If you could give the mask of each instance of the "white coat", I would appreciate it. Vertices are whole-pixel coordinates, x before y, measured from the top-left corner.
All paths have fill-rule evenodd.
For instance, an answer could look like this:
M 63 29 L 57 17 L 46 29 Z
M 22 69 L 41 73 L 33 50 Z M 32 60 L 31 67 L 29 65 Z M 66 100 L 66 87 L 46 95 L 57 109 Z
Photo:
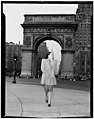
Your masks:
M 41 66 L 42 75 L 41 80 L 41 84 L 52 85 L 56 85 L 56 83 L 57 85 L 55 76 L 56 70 L 56 62 L 54 59 L 52 63 L 51 62 L 49 59 L 42 59 Z

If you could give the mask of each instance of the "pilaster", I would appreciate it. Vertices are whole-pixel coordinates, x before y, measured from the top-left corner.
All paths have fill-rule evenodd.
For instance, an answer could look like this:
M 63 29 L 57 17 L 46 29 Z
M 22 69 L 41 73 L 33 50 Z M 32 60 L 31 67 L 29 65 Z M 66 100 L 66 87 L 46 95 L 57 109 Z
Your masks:
M 69 51 L 71 50 L 67 51 L 69 50 L 61 50 L 61 56 L 62 54 L 61 58 L 62 57 L 61 61 L 62 59 L 61 63 L 62 67 L 61 65 L 61 77 L 65 77 L 67 75 L 68 76 L 69 75 L 73 75 L 73 70 L 74 72 L 73 65 L 73 61 L 74 51 L 73 50 Z
M 32 50 L 30 49 L 25 49 L 27 48 L 23 49 L 22 50 L 22 65 L 21 76 L 31 76 L 32 74 L 31 75 L 31 71 L 32 63 L 31 65 L 32 57 Z

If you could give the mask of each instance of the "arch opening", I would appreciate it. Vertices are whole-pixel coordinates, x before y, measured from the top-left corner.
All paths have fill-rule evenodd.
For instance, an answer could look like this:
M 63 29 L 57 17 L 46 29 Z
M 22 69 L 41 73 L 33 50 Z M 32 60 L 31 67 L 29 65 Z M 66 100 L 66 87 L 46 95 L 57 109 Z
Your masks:
M 36 55 L 36 59 L 35 63 L 36 61 L 35 65 L 36 69 L 35 75 L 36 73 L 36 78 L 41 77 L 42 72 L 41 71 L 40 66 L 41 68 L 41 61 L 45 56 L 46 53 L 53 50 L 54 54 L 55 61 L 56 59 L 57 61 L 57 71 L 59 74 L 61 59 L 61 50 L 62 48 L 59 41 L 59 44 L 56 39 L 51 37 L 45 37 L 41 39 L 36 43 L 35 48 L 37 50 L 37 54 L 34 55 Z
M 57 42 L 57 44 L 58 42 L 62 49 L 63 47 L 63 46 L 61 42 L 61 39 L 57 38 L 53 36 L 42 36 L 44 37 L 37 38 L 35 44 L 34 45 L 34 49 L 37 51 L 38 48 L 41 43 L 47 40 L 52 40 Z

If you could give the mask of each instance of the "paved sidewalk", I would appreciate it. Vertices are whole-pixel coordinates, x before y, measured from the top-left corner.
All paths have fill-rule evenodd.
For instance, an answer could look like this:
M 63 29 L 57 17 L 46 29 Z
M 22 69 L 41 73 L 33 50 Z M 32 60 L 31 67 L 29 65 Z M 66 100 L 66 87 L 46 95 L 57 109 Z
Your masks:
M 44 99 L 44 91 L 42 86 L 36 85 L 29 85 L 6 83 L 6 108 L 5 106 L 6 112 L 5 110 L 6 116 L 11 116 L 28 117 L 75 117 L 90 116 L 90 93 L 88 92 L 76 90 L 65 89 L 55 88 L 54 89 L 52 102 L 52 106 L 50 107 L 48 107 L 48 106 Z
M 57 85 L 54 87 L 66 89 L 71 89 L 85 91 L 89 92 L 90 90 L 90 80 L 84 81 L 71 81 L 61 80 L 57 80 Z M 20 78 L 16 77 L 17 84 L 21 84 L 34 85 L 40 85 L 40 83 L 41 79 L 31 79 L 33 78 L 29 79 L 25 78 Z M 11 77 L 6 77 L 6 81 L 10 83 L 13 81 L 14 77 L 9 78 Z

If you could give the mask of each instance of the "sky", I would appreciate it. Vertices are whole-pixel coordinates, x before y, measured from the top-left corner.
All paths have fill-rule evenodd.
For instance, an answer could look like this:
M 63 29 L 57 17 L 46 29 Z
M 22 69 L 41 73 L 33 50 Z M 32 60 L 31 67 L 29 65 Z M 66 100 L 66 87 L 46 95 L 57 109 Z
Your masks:
M 19 40 L 22 45 L 23 43 L 23 27 L 22 29 L 21 25 L 24 21 L 24 15 L 27 14 L 76 14 L 76 12 L 78 5 L 76 4 L 3 4 L 3 12 L 6 16 L 6 42 L 10 42 L 19 43 Z M 60 45 L 56 42 L 52 41 L 47 41 L 47 46 L 51 49 L 52 47 L 55 53 L 55 57 L 59 59 L 60 61 L 61 57 L 59 54 L 61 49 Z
M 8 42 L 13 41 L 15 43 L 19 43 L 19 40 L 22 45 L 23 43 L 23 27 L 22 29 L 21 25 L 24 21 L 24 14 L 74 14 L 76 13 L 77 5 L 78 4 L 4 4 L 3 7 L 3 12 L 5 13 L 6 17 L 6 41 Z

